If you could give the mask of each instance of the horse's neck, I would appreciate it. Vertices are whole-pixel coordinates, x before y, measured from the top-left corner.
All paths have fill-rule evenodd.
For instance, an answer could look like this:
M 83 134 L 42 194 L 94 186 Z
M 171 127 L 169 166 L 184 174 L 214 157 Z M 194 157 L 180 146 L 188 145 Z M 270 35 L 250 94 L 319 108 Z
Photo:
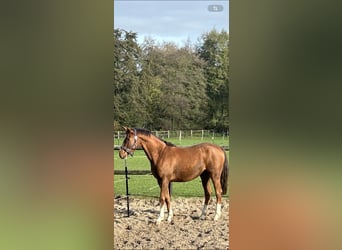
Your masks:
M 140 138 L 143 140 L 142 146 L 144 151 L 150 161 L 151 162 L 155 165 L 157 162 L 160 154 L 162 150 L 166 147 L 165 143 L 164 143 L 155 137 L 151 135 L 152 136 Z

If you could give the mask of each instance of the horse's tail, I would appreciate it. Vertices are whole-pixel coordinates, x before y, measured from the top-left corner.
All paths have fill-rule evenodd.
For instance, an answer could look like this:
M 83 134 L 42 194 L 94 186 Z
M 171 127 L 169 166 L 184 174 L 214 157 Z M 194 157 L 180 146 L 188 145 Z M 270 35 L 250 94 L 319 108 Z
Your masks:
M 222 190 L 222 194 L 226 194 L 227 193 L 228 179 L 229 170 L 228 167 L 228 162 L 226 152 L 222 148 L 224 155 L 224 160 L 223 169 L 221 174 L 220 179 Z

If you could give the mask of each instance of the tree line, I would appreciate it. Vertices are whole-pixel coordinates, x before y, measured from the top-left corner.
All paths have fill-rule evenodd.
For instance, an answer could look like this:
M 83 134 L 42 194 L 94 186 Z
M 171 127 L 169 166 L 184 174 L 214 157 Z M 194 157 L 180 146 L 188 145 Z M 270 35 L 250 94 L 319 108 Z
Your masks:
M 182 47 L 170 42 L 159 43 L 147 37 L 142 44 L 137 44 L 137 33 L 114 28 L 114 128 L 118 129 L 121 125 L 136 127 L 142 127 L 153 130 L 200 129 L 213 129 L 217 131 L 226 131 L 229 126 L 229 64 L 228 51 L 229 35 L 225 30 L 219 31 L 214 29 L 203 34 L 195 45 L 186 41 Z

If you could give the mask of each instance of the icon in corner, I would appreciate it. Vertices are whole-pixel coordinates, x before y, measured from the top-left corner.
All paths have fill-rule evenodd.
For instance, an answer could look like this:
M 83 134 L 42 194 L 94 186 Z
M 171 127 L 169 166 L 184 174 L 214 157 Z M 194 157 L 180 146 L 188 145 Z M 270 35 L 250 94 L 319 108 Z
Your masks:
M 208 11 L 211 12 L 219 12 L 223 11 L 223 6 L 221 5 L 208 5 Z

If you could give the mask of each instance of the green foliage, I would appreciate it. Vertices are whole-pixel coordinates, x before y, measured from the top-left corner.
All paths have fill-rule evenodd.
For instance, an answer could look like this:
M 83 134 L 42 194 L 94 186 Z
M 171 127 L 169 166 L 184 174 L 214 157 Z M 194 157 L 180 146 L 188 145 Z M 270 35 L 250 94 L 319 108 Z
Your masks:
M 146 93 L 150 94 L 145 103 L 151 114 L 151 118 L 145 126 L 149 128 L 166 129 L 172 129 L 181 128 L 185 129 L 194 128 L 201 128 L 206 114 L 206 107 L 207 103 L 205 89 L 205 80 L 203 72 L 203 61 L 190 50 L 183 48 L 179 49 L 173 43 L 165 43 L 159 47 L 151 46 L 151 41 L 145 41 L 144 46 L 144 54 L 141 73 L 142 77 L 142 82 L 146 88 Z
M 136 41 L 137 34 L 119 29 L 114 29 L 114 125 L 128 125 L 134 127 L 141 127 L 160 130 L 189 129 L 196 129 L 209 128 L 224 131 L 228 128 L 228 34 L 223 31 L 219 34 L 214 30 L 202 36 L 203 42 L 196 47 L 188 43 L 181 48 L 172 43 L 157 44 L 151 39 L 145 39 L 144 43 L 139 46 Z
M 140 84 L 139 73 L 139 61 L 141 57 L 141 50 L 136 41 L 136 33 L 115 29 L 114 32 L 114 112 L 115 118 L 113 119 L 120 123 L 125 124 L 139 125 L 143 120 L 143 114 L 147 113 L 143 106 L 144 101 Z
M 218 130 L 225 130 L 229 125 L 229 118 L 228 114 L 229 106 L 229 64 L 228 51 L 229 37 L 227 32 L 223 31 L 219 32 L 214 29 L 202 36 L 203 42 L 197 47 L 197 51 L 200 57 L 206 62 L 205 73 L 207 84 L 206 89 L 209 100 L 208 120 L 209 118 L 209 127 L 214 127 Z

